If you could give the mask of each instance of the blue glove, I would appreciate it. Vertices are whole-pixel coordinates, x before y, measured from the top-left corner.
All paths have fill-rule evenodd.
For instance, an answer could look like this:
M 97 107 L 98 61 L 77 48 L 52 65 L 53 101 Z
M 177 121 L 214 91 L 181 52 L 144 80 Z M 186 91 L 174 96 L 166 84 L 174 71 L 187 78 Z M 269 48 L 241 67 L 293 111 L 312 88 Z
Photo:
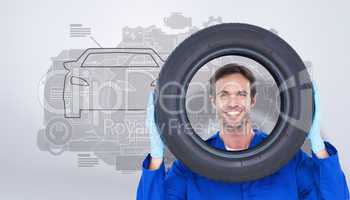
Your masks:
M 154 102 L 154 91 L 152 90 L 149 95 L 147 107 L 147 111 L 146 126 L 148 129 L 150 141 L 151 155 L 154 158 L 163 158 L 164 154 L 164 144 L 162 140 L 158 131 L 158 128 L 155 123 L 155 119 Z
M 320 115 L 319 111 L 320 105 L 319 99 L 318 92 L 316 88 L 315 83 L 313 83 L 313 90 L 314 106 L 315 110 L 314 108 L 313 120 L 312 125 L 310 131 L 308 135 L 308 139 L 310 139 L 311 144 L 311 148 L 313 152 L 317 154 L 320 151 L 325 149 L 325 145 L 323 139 L 321 138 L 320 131 Z

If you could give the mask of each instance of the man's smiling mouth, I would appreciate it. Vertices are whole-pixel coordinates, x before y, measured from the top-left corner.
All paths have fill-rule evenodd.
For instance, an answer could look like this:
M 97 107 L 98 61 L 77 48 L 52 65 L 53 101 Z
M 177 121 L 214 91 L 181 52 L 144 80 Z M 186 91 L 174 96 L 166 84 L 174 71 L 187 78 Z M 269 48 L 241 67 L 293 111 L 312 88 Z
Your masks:
M 243 111 L 243 109 L 241 108 L 235 108 L 235 109 L 225 112 L 224 112 L 227 116 L 232 117 L 236 117 L 240 115 Z
M 229 111 L 231 112 L 226 112 L 226 114 L 228 114 L 230 116 L 237 116 L 242 112 L 240 111 Z

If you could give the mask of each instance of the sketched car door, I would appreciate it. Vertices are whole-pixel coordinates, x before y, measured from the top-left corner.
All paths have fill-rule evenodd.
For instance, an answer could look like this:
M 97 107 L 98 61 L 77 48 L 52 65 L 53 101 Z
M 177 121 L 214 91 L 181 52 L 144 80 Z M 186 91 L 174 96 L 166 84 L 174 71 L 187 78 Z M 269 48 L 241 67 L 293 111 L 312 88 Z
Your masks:
M 81 110 L 121 110 L 126 111 L 145 110 L 146 106 L 148 93 L 151 89 L 151 84 L 156 78 L 164 61 L 153 49 L 149 48 L 92 48 L 86 50 L 77 60 L 64 63 L 64 67 L 68 71 L 65 77 L 64 86 L 64 97 L 65 117 L 80 117 Z

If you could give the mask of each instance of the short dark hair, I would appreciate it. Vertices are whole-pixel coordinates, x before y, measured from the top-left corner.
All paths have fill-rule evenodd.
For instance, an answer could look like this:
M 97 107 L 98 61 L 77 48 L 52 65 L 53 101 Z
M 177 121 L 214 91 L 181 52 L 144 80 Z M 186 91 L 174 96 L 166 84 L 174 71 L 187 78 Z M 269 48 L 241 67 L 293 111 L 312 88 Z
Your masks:
M 213 97 L 215 94 L 215 83 L 221 78 L 227 75 L 231 74 L 235 74 L 237 73 L 242 75 L 246 78 L 247 78 L 250 83 L 250 88 L 251 98 L 253 98 L 255 96 L 256 92 L 255 81 L 256 81 L 255 77 L 251 71 L 247 68 L 239 64 L 235 63 L 231 63 L 223 66 L 216 71 L 209 80 L 210 86 L 209 91 L 210 89 L 210 93 Z

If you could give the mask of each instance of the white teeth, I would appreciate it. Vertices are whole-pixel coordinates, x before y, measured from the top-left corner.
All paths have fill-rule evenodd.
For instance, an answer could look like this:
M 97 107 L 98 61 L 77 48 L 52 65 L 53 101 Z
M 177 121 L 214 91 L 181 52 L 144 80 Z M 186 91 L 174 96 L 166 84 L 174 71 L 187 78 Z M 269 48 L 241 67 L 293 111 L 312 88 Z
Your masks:
M 230 111 L 232 112 L 227 112 L 227 114 L 232 116 L 233 115 L 237 115 L 241 112 L 239 111 Z

